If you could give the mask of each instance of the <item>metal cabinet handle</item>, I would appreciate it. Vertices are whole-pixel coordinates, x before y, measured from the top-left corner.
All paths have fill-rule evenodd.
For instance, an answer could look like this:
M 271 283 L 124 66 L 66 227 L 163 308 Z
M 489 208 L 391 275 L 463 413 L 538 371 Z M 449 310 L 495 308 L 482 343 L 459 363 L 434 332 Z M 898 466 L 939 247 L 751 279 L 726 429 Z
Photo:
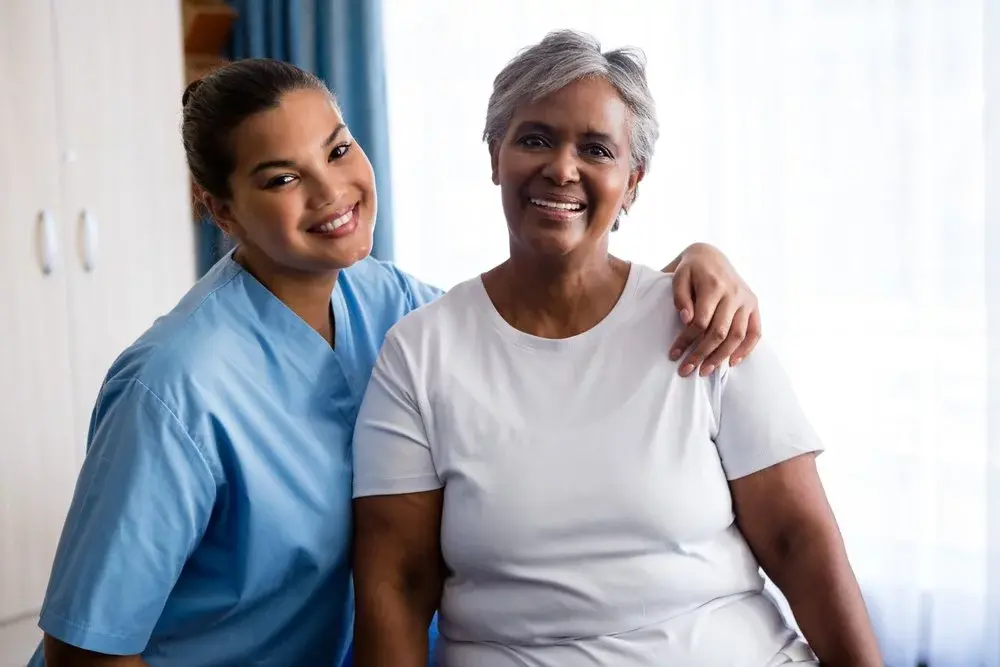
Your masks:
M 87 272 L 92 272 L 96 268 L 98 252 L 98 244 L 99 238 L 98 221 L 95 215 L 87 210 L 83 210 L 80 215 L 79 222 L 79 229 L 80 251 L 83 269 Z
M 44 275 L 49 275 L 55 270 L 55 266 L 58 260 L 58 234 L 54 217 L 47 210 L 43 210 L 37 215 L 35 240 L 38 259 L 41 270 Z

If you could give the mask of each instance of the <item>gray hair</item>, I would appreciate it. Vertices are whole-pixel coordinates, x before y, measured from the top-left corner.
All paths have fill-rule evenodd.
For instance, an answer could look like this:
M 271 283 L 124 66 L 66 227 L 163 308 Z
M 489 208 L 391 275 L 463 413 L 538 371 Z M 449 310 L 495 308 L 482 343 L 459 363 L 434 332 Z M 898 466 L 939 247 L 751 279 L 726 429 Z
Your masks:
M 616 89 L 630 113 L 631 151 L 631 168 L 648 170 L 659 133 L 654 101 L 646 79 L 646 57 L 639 48 L 623 48 L 603 53 L 599 40 L 588 34 L 571 30 L 551 31 L 540 43 L 521 51 L 495 78 L 489 102 L 483 140 L 490 144 L 503 139 L 517 107 L 526 102 L 530 103 L 586 77 L 597 76 L 604 78 Z

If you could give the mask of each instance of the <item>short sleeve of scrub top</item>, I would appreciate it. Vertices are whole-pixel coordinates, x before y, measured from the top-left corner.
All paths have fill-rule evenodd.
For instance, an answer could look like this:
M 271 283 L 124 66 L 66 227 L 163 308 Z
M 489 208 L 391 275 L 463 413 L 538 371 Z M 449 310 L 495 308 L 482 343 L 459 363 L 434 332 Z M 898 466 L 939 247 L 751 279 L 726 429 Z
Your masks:
M 142 653 L 190 553 L 195 549 L 212 513 L 216 491 L 215 476 L 198 448 L 163 402 L 138 380 L 111 381 L 103 389 L 92 418 L 90 448 L 80 474 L 55 561 L 39 626 L 48 634 L 68 644 L 96 652 L 115 655 L 130 655 Z
M 718 430 L 715 441 L 726 476 L 730 480 L 738 479 L 806 453 L 822 453 L 824 446 L 808 420 L 796 396 L 791 383 L 774 351 L 763 339 L 751 354 L 734 369 L 724 365 L 713 377 L 713 402 L 718 421 Z

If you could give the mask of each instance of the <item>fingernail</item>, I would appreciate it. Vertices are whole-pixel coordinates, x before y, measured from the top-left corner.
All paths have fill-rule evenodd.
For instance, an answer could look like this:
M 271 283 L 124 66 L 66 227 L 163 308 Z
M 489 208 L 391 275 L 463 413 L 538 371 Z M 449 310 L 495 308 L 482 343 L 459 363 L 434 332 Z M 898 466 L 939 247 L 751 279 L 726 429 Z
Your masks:
M 673 361 L 677 361 L 680 357 L 683 351 L 679 349 L 675 349 L 670 352 L 669 358 Z
M 682 321 L 686 324 L 688 324 L 692 318 L 692 314 L 688 309 L 683 309 L 680 314 Z
M 682 367 L 680 373 L 682 376 L 686 376 L 691 373 L 694 369 L 694 365 L 689 363 Z
M 738 357 L 735 357 L 730 360 L 730 367 L 734 367 L 738 365 L 742 360 L 742 359 Z
M 711 374 L 714 370 L 716 366 L 709 364 L 711 365 L 703 366 L 702 370 L 702 374 L 703 376 L 707 376 Z

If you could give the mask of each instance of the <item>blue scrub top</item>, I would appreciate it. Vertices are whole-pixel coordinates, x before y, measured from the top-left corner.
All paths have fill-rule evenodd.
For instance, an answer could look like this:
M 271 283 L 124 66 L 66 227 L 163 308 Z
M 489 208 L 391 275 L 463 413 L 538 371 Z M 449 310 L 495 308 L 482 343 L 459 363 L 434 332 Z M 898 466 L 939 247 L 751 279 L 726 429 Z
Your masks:
M 405 314 L 441 294 L 388 264 L 369 258 L 340 273 L 331 301 L 336 323 L 335 350 L 228 255 L 209 271 L 169 314 L 161 318 L 114 363 L 101 390 L 92 417 L 86 457 L 56 555 L 39 625 L 45 632 L 69 644 L 107 654 L 142 654 L 149 667 L 244 667 L 252 665 L 339 665 L 347 652 L 354 624 L 350 563 L 352 475 L 350 445 L 358 408 L 386 331 Z M 45 664 L 38 650 L 29 667 Z

